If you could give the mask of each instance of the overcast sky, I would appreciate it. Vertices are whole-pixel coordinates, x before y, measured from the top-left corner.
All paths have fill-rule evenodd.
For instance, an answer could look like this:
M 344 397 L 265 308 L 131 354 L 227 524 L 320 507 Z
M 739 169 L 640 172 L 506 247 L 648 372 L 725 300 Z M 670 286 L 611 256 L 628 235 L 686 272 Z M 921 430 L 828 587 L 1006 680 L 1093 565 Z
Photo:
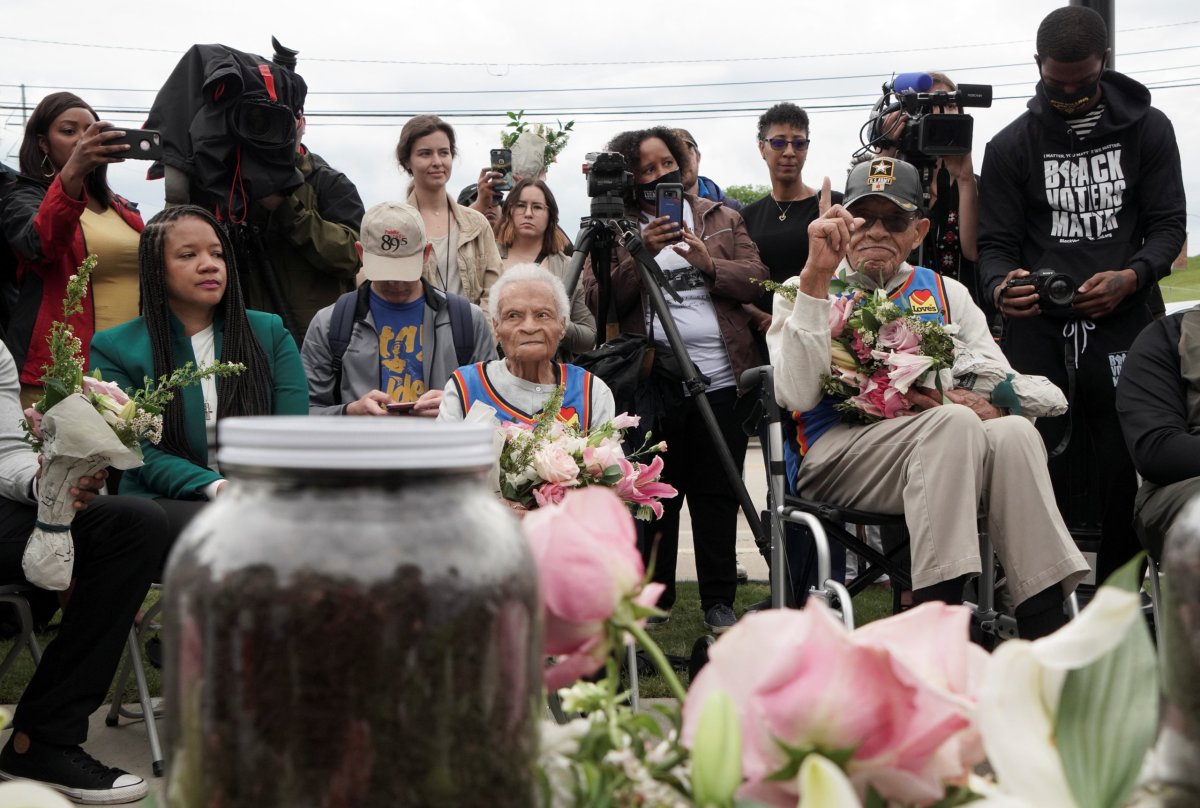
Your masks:
M 144 109 L 190 44 L 214 42 L 269 56 L 271 34 L 300 52 L 298 70 L 309 84 L 307 145 L 355 181 L 366 204 L 402 198 L 407 179 L 395 165 L 393 150 L 403 121 L 416 112 L 440 112 L 457 127 L 460 154 L 450 184 L 454 191 L 476 179 L 504 125 L 503 110 L 525 109 L 533 121 L 575 120 L 575 135 L 548 178 L 563 208 L 563 226 L 573 236 L 588 206 L 580 168 L 585 152 L 599 150 L 616 132 L 662 123 L 691 129 L 703 153 L 702 173 L 723 185 L 769 182 L 755 143 L 756 116 L 776 101 L 794 101 L 810 111 L 812 144 L 803 177 L 812 186 L 827 174 L 839 188 L 869 108 L 891 73 L 940 68 L 961 83 L 995 84 L 996 103 L 975 114 L 975 167 L 980 169 L 986 140 L 1022 112 L 1038 76 L 1032 58 L 1037 24 L 1058 3 L 1035 0 L 992 2 L 721 2 L 553 3 L 416 2 L 160 3 L 137 5 L 59 0 L 53 4 L 0 1 L 0 156 L 14 167 L 22 126 L 21 83 L 30 109 L 48 92 L 71 88 L 115 123 L 140 125 Z M 1178 133 L 1189 200 L 1189 231 L 1200 229 L 1200 13 L 1193 0 L 1117 0 L 1116 68 L 1152 87 L 1153 102 L 1171 118 Z M 162 207 L 162 183 L 144 181 L 144 166 L 131 161 L 110 170 L 113 187 L 151 213 Z M 347 117 L 367 111 L 397 113 L 392 117 Z M 1200 253 L 1200 238 L 1192 238 L 1189 251 Z

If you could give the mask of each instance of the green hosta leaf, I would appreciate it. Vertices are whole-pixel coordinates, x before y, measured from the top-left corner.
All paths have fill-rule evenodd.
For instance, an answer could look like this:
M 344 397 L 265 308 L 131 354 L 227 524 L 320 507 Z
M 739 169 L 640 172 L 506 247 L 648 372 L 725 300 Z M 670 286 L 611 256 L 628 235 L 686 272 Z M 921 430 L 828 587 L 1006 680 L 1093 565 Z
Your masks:
M 1125 637 L 1113 651 L 1089 665 L 1069 672 L 1064 683 L 1055 725 L 1055 736 L 1067 781 L 1080 808 L 1119 808 L 1134 785 L 1145 753 L 1153 741 L 1157 724 L 1159 700 L 1155 650 L 1145 621 L 1138 618 L 1130 625 Z M 1139 555 L 1111 576 L 1106 585 L 1137 592 L 1142 559 Z
M 877 332 L 881 328 L 881 324 L 879 320 L 872 311 L 864 307 L 859 310 L 859 314 L 861 318 L 863 326 L 873 332 Z

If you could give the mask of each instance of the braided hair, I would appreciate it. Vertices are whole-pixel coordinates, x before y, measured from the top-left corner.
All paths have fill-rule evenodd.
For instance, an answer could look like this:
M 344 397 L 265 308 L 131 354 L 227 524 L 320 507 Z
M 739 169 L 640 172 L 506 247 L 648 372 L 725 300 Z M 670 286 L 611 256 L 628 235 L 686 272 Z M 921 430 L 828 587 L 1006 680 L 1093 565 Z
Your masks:
M 245 371 L 238 375 L 218 377 L 218 418 L 252 415 L 266 415 L 272 412 L 273 379 L 266 355 L 250 327 L 237 277 L 235 256 L 228 234 L 211 213 L 197 206 L 181 205 L 164 209 L 147 223 L 139 242 L 141 313 L 150 338 L 155 378 L 171 373 L 184 362 L 172 353 L 171 312 L 167 291 L 165 247 L 167 234 L 176 223 L 185 218 L 199 219 L 210 225 L 220 241 L 226 267 L 226 288 L 219 307 L 224 317 L 223 338 L 220 361 L 245 364 Z M 207 464 L 193 453 L 187 439 L 182 398 L 177 395 L 164 409 L 161 449 L 200 465 Z

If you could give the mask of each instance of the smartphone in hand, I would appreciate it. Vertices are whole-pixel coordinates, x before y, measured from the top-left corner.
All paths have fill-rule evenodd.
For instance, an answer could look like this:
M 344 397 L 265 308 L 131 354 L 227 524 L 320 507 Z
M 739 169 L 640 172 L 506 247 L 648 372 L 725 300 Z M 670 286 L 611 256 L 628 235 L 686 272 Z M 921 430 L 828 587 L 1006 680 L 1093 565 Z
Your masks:
M 496 191 L 510 191 L 514 186 L 514 181 L 512 165 L 512 153 L 510 149 L 491 149 L 490 154 L 492 171 L 504 174 L 503 179 L 492 187 Z
M 398 416 L 412 415 L 417 402 L 394 402 L 386 405 L 386 409 L 389 415 L 400 415 Z
M 105 141 L 105 145 L 127 145 L 131 148 L 119 155 L 122 159 L 159 160 L 163 157 L 161 136 L 158 131 L 146 129 L 126 129 L 121 137 L 115 138 Z
M 656 217 L 667 216 L 676 226 L 676 234 L 673 240 L 678 241 L 682 239 L 683 221 L 683 185 L 678 183 L 663 183 L 656 186 Z

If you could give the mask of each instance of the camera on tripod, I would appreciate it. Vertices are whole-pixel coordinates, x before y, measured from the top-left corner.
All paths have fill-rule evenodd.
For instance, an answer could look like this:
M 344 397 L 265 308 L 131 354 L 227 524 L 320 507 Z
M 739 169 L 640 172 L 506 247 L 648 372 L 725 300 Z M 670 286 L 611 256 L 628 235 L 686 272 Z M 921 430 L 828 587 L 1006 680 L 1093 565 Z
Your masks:
M 969 153 L 972 145 L 973 117 L 961 112 L 935 112 L 936 109 L 992 106 L 992 85 L 960 85 L 956 91 L 929 92 L 935 82 L 928 73 L 902 73 L 883 85 L 883 94 L 872 111 L 870 142 L 863 145 L 870 147 L 897 147 L 901 158 L 913 164 L 945 156 L 957 156 Z M 886 125 L 893 113 L 900 113 L 900 124 Z
M 1077 293 L 1077 287 L 1075 281 L 1070 277 L 1051 269 L 1040 269 L 1026 276 L 1009 280 L 1005 283 L 1006 287 L 1032 286 L 1039 295 L 1043 305 L 1055 308 L 1068 308 L 1074 300 Z
M 626 202 L 632 198 L 634 184 L 632 174 L 626 170 L 624 158 L 619 152 L 591 152 L 586 155 L 583 172 L 587 178 L 587 194 L 591 201 L 590 217 L 605 220 L 621 219 L 625 216 Z

